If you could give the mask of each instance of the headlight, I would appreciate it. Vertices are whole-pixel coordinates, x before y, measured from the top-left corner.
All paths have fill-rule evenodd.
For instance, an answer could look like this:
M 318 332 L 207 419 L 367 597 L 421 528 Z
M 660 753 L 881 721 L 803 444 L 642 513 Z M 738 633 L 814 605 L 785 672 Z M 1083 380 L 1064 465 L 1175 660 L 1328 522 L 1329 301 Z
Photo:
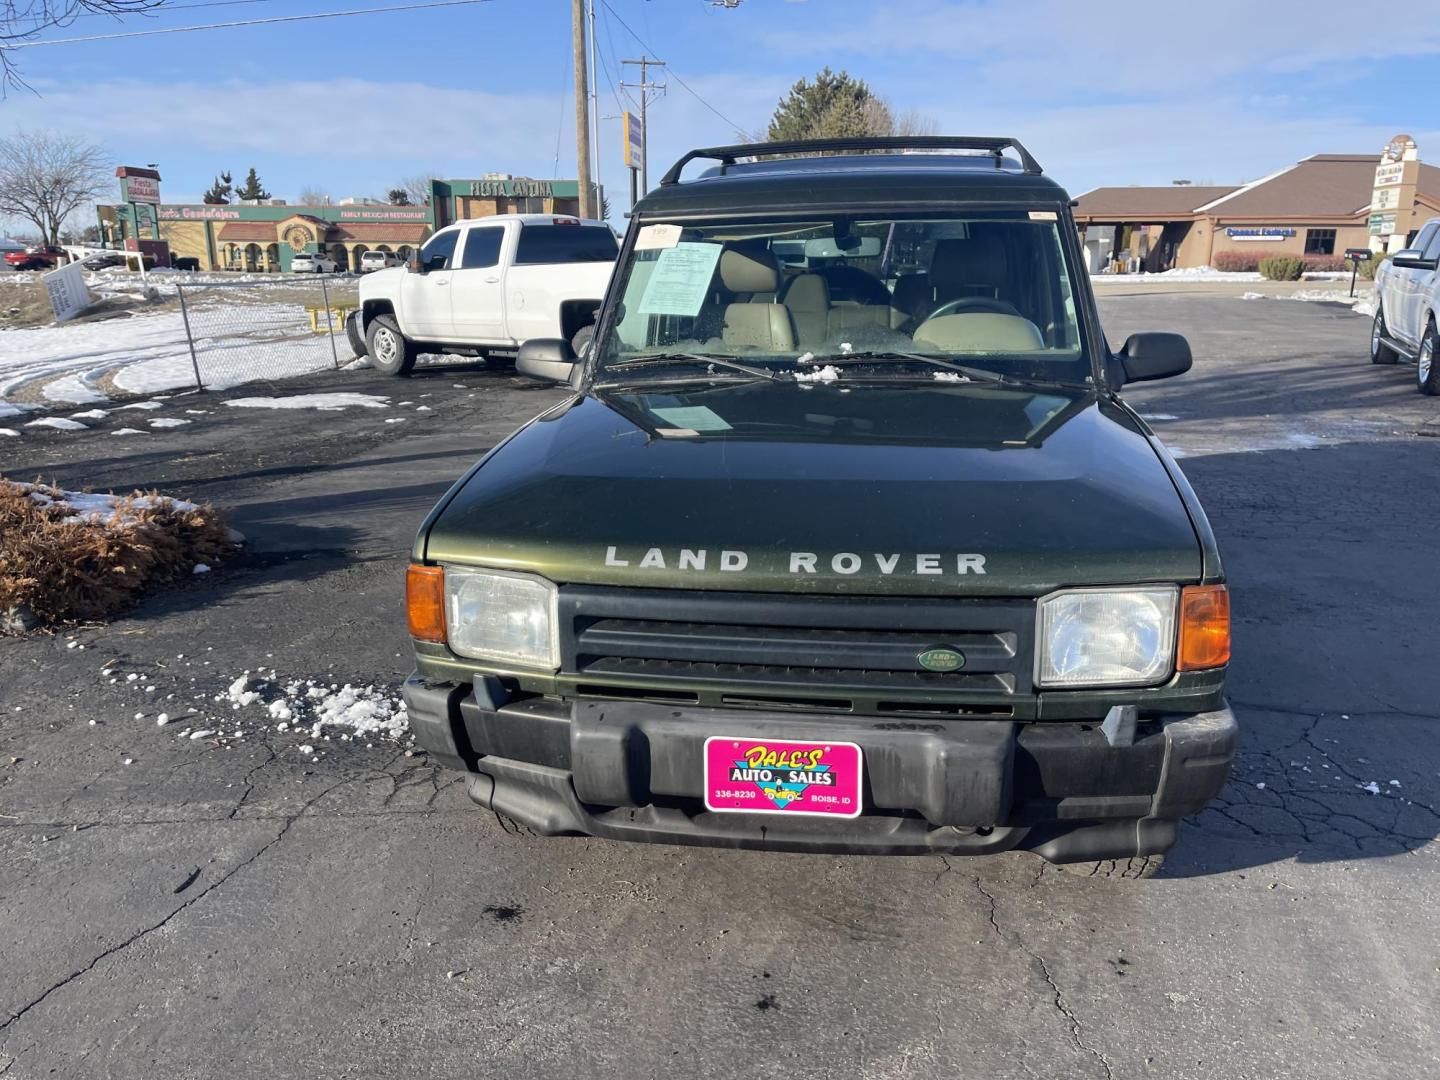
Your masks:
M 509 662 L 555 670 L 560 666 L 556 636 L 556 588 L 552 583 L 531 575 L 448 566 L 444 570 L 446 616 L 449 646 L 457 654 L 470 658 Z
M 1136 686 L 1162 682 L 1173 671 L 1176 630 L 1177 589 L 1172 586 L 1142 588 L 1074 590 L 1056 593 L 1039 601 L 1037 676 L 1037 685 L 1049 687 Z

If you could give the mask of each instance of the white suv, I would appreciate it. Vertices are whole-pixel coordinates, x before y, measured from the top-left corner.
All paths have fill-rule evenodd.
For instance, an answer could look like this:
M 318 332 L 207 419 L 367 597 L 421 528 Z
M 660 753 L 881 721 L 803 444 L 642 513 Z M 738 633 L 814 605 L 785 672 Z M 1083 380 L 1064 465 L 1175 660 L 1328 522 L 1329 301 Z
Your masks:
M 301 252 L 294 255 L 291 261 L 291 271 L 297 273 L 337 273 L 337 263 L 329 255 L 322 253 Z
M 400 261 L 394 253 L 386 251 L 373 250 L 362 253 L 359 269 L 362 273 L 366 273 L 378 270 L 400 266 Z
M 1377 309 L 1371 333 L 1371 360 L 1378 364 L 1396 363 L 1401 358 L 1415 363 L 1418 389 L 1426 395 L 1440 395 L 1440 365 L 1436 362 L 1440 347 L 1440 217 L 1426 223 L 1410 246 L 1396 254 L 1376 272 Z

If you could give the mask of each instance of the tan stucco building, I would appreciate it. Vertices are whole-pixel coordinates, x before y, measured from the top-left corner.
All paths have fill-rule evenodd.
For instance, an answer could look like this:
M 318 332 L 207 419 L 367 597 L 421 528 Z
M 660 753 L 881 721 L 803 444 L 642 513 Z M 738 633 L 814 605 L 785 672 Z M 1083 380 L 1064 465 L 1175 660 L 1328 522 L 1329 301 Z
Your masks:
M 1341 258 L 1347 248 L 1377 248 L 1372 211 L 1379 155 L 1318 154 L 1254 182 L 1239 186 L 1104 187 L 1080 195 L 1074 211 L 1091 272 L 1104 270 L 1156 272 L 1176 268 L 1225 264 L 1224 253 L 1256 258 L 1279 254 L 1325 258 Z M 1440 168 L 1416 162 L 1411 170 L 1415 177 L 1413 203 L 1400 235 L 1387 245 L 1392 250 L 1429 217 L 1440 214 Z

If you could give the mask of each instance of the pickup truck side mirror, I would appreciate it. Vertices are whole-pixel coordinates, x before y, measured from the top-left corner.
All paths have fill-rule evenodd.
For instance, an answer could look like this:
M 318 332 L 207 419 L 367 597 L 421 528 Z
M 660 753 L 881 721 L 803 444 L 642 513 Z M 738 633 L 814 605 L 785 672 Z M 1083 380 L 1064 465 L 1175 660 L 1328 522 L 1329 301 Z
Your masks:
M 1395 267 L 1428 270 L 1433 270 L 1437 268 L 1437 260 L 1424 258 L 1423 252 L 1419 249 L 1405 249 L 1395 254 L 1391 260 Z
M 516 363 L 517 373 L 543 381 L 569 383 L 574 373 L 576 357 L 569 342 L 562 339 L 532 339 L 522 344 L 518 352 Z
M 1129 337 L 1117 358 L 1123 370 L 1125 383 L 1154 380 L 1175 376 L 1190 370 L 1193 360 L 1188 342 L 1182 335 L 1162 332 L 1135 333 Z

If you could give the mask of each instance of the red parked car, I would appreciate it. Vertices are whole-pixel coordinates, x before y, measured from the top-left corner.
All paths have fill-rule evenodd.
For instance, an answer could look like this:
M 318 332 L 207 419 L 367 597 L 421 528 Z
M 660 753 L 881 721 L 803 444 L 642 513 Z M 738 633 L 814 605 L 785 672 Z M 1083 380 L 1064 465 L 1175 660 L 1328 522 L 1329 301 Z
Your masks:
M 34 245 L 22 251 L 7 252 L 4 257 L 5 261 L 12 269 L 19 270 L 50 269 L 62 264 L 67 258 L 66 254 L 60 247 L 52 245 Z

